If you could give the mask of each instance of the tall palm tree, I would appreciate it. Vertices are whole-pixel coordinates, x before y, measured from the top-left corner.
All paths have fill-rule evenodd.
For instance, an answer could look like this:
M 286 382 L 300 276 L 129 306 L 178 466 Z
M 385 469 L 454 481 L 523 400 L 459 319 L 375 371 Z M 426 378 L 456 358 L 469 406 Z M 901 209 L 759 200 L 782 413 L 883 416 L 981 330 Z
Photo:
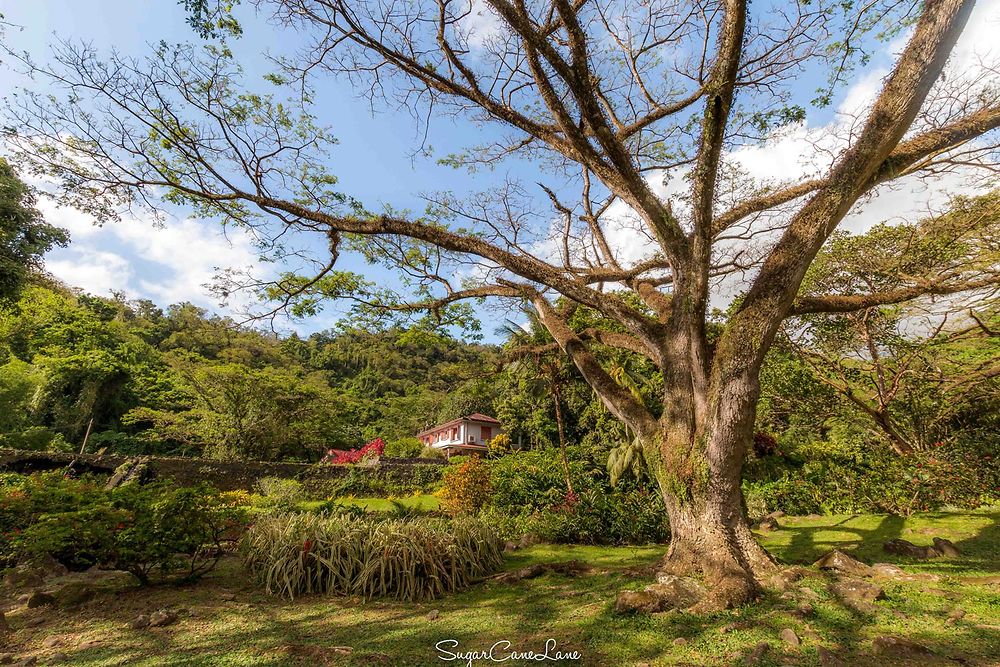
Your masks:
M 564 390 L 572 378 L 572 368 L 551 337 L 538 320 L 535 311 L 523 310 L 528 323 L 524 326 L 509 321 L 498 329 L 498 333 L 507 337 L 502 362 L 507 369 L 520 377 L 523 386 L 527 387 L 533 398 L 541 402 L 551 399 L 556 423 L 562 463 L 568 493 L 574 493 L 569 469 L 563 405 Z

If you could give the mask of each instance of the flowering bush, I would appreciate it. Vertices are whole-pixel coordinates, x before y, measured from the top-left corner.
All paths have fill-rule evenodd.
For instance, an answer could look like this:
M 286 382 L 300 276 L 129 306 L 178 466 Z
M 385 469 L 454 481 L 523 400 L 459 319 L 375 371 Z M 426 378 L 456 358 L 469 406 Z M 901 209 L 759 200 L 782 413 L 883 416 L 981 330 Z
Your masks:
M 19 548 L 22 533 L 46 514 L 83 510 L 98 505 L 107 498 L 101 485 L 86 478 L 76 479 L 64 476 L 61 472 L 47 472 L 30 475 L 5 475 L 0 486 L 0 569 L 14 564 L 21 555 Z
M 340 450 L 329 450 L 327 454 L 320 463 L 334 465 L 345 465 L 356 464 L 365 461 L 378 460 L 383 454 L 386 446 L 384 441 L 380 438 L 376 438 L 359 449 L 354 449 L 346 451 Z
M 438 494 L 445 509 L 452 514 L 471 514 L 476 512 L 484 506 L 490 498 L 492 488 L 490 481 L 490 467 L 478 457 L 472 457 L 457 465 L 452 466 L 443 474 L 443 485 Z
M 96 565 L 132 572 L 144 585 L 149 582 L 154 572 L 164 579 L 191 581 L 213 569 L 222 552 L 221 541 L 225 532 L 242 523 L 243 514 L 226 504 L 216 491 L 206 486 L 183 488 L 162 483 L 147 485 L 130 484 L 111 490 L 103 503 L 74 511 L 46 514 L 22 532 L 17 549 L 27 558 L 49 555 L 72 569 L 82 569 Z
M 547 509 L 563 501 L 567 488 L 559 451 L 554 448 L 518 452 L 490 461 L 491 481 L 494 492 L 489 502 L 493 507 L 512 513 L 520 513 Z M 607 478 L 604 470 L 589 469 L 579 449 L 572 447 L 568 451 L 570 474 L 573 488 L 581 490 L 595 485 L 595 477 Z

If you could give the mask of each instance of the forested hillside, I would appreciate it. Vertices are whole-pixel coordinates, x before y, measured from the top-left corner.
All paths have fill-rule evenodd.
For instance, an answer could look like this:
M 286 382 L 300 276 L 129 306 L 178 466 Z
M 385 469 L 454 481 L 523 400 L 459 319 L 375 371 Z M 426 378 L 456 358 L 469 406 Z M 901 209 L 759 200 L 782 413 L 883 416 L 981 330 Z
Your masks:
M 0 313 L 0 443 L 14 448 L 78 448 L 92 419 L 88 450 L 194 455 L 224 458 L 315 460 L 329 448 L 353 447 L 376 436 L 395 441 L 412 435 L 427 423 L 469 411 L 491 409 L 492 400 L 476 390 L 495 369 L 492 349 L 417 329 L 369 332 L 348 328 L 301 337 L 281 338 L 244 327 L 189 304 L 176 304 L 162 310 L 150 302 L 100 298 L 83 294 L 48 280 L 37 279 Z

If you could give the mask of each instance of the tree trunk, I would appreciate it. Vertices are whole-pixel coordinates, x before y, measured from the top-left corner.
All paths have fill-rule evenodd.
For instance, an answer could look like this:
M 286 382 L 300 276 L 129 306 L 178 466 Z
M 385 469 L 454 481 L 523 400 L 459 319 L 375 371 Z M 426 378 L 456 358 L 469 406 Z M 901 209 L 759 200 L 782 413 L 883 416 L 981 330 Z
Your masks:
M 570 495 L 574 493 L 571 480 L 567 454 L 565 432 L 561 404 L 561 393 L 558 383 L 553 386 L 553 395 L 555 407 L 555 412 L 562 463 L 566 482 L 567 491 Z
M 759 544 L 751 531 L 744 512 L 742 496 L 738 488 L 733 492 L 709 483 L 708 488 L 682 499 L 670 489 L 662 491 L 669 518 L 671 533 L 670 547 L 662 563 L 662 571 L 678 575 L 702 575 L 709 595 L 695 606 L 694 611 L 705 612 L 735 607 L 747 603 L 758 595 L 767 577 L 777 569 L 776 561 Z
M 745 605 L 758 595 L 768 577 L 778 569 L 777 563 L 757 541 L 750 529 L 741 490 L 742 464 L 752 443 L 757 382 L 730 379 L 712 400 L 704 400 L 705 410 L 695 431 L 689 428 L 690 420 L 685 419 L 678 423 L 660 420 L 660 433 L 652 438 L 659 446 L 643 448 L 657 458 L 649 458 L 659 485 L 670 522 L 671 542 L 661 569 L 674 575 L 701 575 L 710 593 L 693 608 L 700 613 Z

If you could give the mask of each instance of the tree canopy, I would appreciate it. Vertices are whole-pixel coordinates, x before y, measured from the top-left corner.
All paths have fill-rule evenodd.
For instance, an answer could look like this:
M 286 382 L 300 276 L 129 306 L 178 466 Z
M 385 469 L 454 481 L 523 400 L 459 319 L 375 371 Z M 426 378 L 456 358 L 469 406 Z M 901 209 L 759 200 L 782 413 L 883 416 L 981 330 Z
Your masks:
M 63 230 L 46 223 L 36 208 L 33 194 L 5 159 L 0 158 L 0 302 L 14 298 L 25 284 L 31 272 L 39 270 L 44 253 L 56 246 L 64 246 L 69 240 L 68 234 Z

